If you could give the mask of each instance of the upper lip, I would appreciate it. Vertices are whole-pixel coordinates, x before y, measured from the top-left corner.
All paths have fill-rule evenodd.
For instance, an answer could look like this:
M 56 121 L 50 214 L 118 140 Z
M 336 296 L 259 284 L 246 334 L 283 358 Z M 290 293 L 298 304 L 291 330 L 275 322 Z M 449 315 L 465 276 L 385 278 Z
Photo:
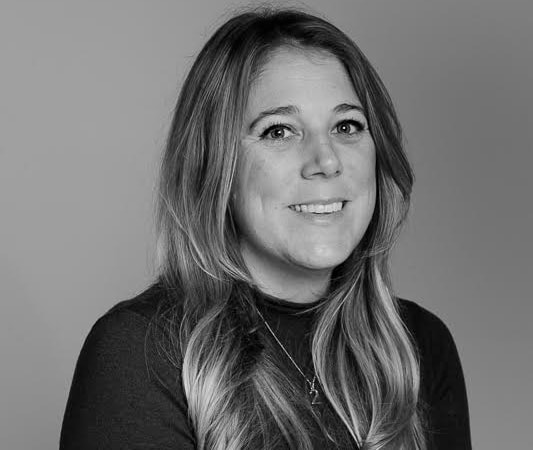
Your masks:
M 348 201 L 345 198 L 337 197 L 334 198 L 322 199 L 314 199 L 303 201 L 298 203 L 292 204 L 289 206 L 300 205 L 306 205 L 310 204 L 325 205 L 333 203 L 342 202 Z

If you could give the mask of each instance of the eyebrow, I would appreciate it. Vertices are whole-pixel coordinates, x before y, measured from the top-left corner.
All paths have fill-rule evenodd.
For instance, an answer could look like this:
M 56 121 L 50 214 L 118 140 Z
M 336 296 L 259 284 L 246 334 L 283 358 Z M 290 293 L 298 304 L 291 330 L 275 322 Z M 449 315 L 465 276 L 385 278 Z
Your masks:
M 256 118 L 252 121 L 249 127 L 249 130 L 253 130 L 256 125 L 259 121 L 265 117 L 273 115 L 280 115 L 285 116 L 298 114 L 300 111 L 298 107 L 293 105 L 282 106 L 276 107 L 260 112 Z M 363 108 L 360 105 L 348 103 L 343 103 L 338 105 L 333 108 L 333 112 L 338 113 L 342 113 L 354 110 L 356 110 L 364 114 Z
M 265 117 L 273 115 L 292 115 L 297 114 L 300 112 L 299 108 L 293 105 L 289 105 L 285 106 L 281 106 L 270 109 L 260 112 L 256 118 L 252 121 L 249 127 L 249 130 L 253 130 L 256 125 L 259 121 Z
M 338 105 L 332 110 L 337 113 L 342 113 L 347 112 L 352 110 L 356 110 L 358 111 L 364 115 L 364 112 L 362 106 L 360 105 L 348 103 L 343 103 Z

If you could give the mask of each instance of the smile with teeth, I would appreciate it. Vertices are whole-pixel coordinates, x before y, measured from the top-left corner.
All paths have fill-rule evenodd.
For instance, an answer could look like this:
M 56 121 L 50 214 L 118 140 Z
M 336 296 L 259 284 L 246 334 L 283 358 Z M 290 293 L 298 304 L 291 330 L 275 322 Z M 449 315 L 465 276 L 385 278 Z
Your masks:
M 320 214 L 324 214 L 333 213 L 339 211 L 343 208 L 343 202 L 336 202 L 324 205 L 320 204 L 312 204 L 292 205 L 288 207 L 295 211 L 299 212 Z

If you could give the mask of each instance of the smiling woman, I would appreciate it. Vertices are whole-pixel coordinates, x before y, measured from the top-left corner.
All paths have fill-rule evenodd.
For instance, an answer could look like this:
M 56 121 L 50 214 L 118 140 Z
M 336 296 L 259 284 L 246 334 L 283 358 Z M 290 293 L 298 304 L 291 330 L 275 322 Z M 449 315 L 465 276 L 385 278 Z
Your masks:
M 62 429 L 60 449 L 305 449 L 471 449 L 468 408 L 461 363 L 452 337 L 444 322 L 416 303 L 393 296 L 388 271 L 388 256 L 408 211 L 413 176 L 402 146 L 401 130 L 392 103 L 380 79 L 353 41 L 328 21 L 296 10 L 263 9 L 236 15 L 217 30 L 200 52 L 181 90 L 161 168 L 158 220 L 159 275 L 153 285 L 138 297 L 118 303 L 95 323 L 82 349 L 75 371 Z

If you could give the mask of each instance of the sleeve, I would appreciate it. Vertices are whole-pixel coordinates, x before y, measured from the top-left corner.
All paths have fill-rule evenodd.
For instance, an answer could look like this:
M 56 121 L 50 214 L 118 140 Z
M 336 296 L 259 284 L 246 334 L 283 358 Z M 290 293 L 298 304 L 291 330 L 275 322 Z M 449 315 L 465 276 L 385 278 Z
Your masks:
M 159 356 L 155 348 L 147 337 L 148 319 L 133 311 L 120 310 L 107 313 L 95 323 L 88 335 L 81 350 L 76 366 L 61 429 L 60 450 L 92 450 L 99 449 L 116 450 L 156 449 L 160 450 L 171 449 L 194 450 L 195 446 L 193 434 L 188 419 L 186 402 L 177 370 Z
M 430 367 L 426 367 L 425 371 L 428 381 L 430 444 L 430 450 L 472 450 L 469 417 L 469 410 L 464 376 L 457 348 L 453 338 L 448 328 L 441 319 L 429 312 L 430 337 L 429 341 Z

